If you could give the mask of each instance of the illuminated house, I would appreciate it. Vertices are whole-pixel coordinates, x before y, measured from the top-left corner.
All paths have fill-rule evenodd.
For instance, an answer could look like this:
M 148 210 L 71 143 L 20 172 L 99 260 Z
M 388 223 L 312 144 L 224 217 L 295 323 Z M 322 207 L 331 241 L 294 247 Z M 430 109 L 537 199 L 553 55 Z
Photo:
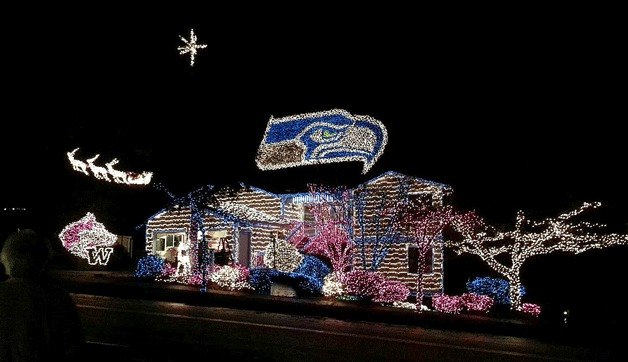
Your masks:
M 206 236 L 208 247 L 218 254 L 223 248 L 229 252 L 232 260 L 249 267 L 261 266 L 264 251 L 275 235 L 287 232 L 293 224 L 312 218 L 308 206 L 317 201 L 308 193 L 290 194 L 274 194 L 255 187 L 248 187 L 239 191 L 233 196 L 221 201 L 221 206 L 218 211 L 205 217 Z M 362 199 L 364 214 L 364 238 L 369 244 L 376 235 L 377 226 L 370 220 L 369 215 L 376 212 L 382 197 L 391 198 L 399 197 L 401 192 L 405 192 L 411 198 L 416 198 L 422 202 L 441 204 L 451 190 L 447 185 L 437 183 L 392 172 L 387 172 L 355 188 L 353 192 L 357 190 L 367 190 L 366 196 Z M 163 210 L 148 219 L 146 233 L 146 251 L 164 257 L 167 250 L 177 242 L 185 249 L 187 244 L 200 240 L 200 235 L 190 235 L 191 215 L 189 208 L 182 208 L 178 210 Z M 402 238 L 398 238 L 389 245 L 387 254 L 377 270 L 390 279 L 404 282 L 413 291 L 416 281 L 417 259 L 416 249 Z M 437 247 L 428 257 L 428 265 L 424 275 L 424 289 L 426 293 L 442 292 L 443 272 L 443 247 Z M 363 267 L 360 258 L 356 256 L 353 261 L 356 268 Z M 354 213 L 354 223 L 357 235 L 360 221 Z M 401 184 L 405 185 L 405 189 L 400 188 Z
M 390 200 L 401 197 L 403 192 L 413 201 L 425 204 L 440 205 L 444 204 L 451 193 L 451 188 L 447 185 L 405 175 L 391 171 L 374 178 L 354 189 L 354 194 L 359 190 L 366 190 L 366 195 L 361 203 L 364 213 L 363 225 L 367 255 L 373 255 L 367 251 L 372 250 L 376 236 L 383 240 L 387 237 L 385 230 L 388 225 L 385 220 L 379 223 L 375 221 L 375 215 L 381 212 L 381 206 L 382 200 Z M 408 286 L 411 291 L 415 291 L 418 265 L 418 250 L 415 243 L 405 238 L 403 234 L 396 236 L 389 246 L 385 256 L 377 270 L 389 279 L 402 282 Z M 424 269 L 423 282 L 424 294 L 443 293 L 443 245 L 441 244 L 426 255 L 426 264 Z M 357 240 L 359 235 L 360 221 L 354 210 L 354 232 Z M 354 255 L 354 267 L 362 268 L 361 258 Z M 367 268 L 372 264 L 372 258 L 367 258 Z M 360 252 L 360 248 L 356 248 L 355 254 Z M 358 199 L 354 195 L 354 200 Z M 355 203 L 357 208 L 359 203 Z

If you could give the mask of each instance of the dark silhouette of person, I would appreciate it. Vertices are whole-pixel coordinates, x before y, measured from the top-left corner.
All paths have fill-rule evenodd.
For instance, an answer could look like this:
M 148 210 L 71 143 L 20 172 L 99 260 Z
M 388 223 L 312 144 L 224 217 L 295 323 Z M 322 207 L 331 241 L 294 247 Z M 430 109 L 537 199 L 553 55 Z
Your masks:
M 50 245 L 32 230 L 23 230 L 12 234 L 6 240 L 0 254 L 0 259 L 10 279 L 0 283 L 0 361 L 58 361 L 79 360 L 84 344 L 84 339 L 80 321 L 75 304 L 68 292 L 48 282 L 43 275 L 46 264 L 50 256 Z

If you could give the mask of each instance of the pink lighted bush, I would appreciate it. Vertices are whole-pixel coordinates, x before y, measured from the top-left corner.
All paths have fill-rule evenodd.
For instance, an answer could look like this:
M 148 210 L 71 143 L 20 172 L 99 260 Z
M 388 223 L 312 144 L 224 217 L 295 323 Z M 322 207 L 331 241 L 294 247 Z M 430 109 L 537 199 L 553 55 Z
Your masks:
M 390 304 L 397 302 L 406 301 L 410 291 L 403 283 L 387 280 L 384 276 L 377 272 L 362 270 L 357 270 L 344 274 L 343 285 L 344 293 L 369 299 L 377 303 L 385 303 Z
M 373 299 L 377 298 L 379 295 L 379 288 L 385 281 L 384 277 L 380 274 L 376 272 L 364 270 L 356 270 L 347 273 L 344 275 L 343 284 L 345 292 L 349 295 L 358 296 Z
M 408 288 L 405 284 L 399 282 L 389 281 L 385 281 L 380 285 L 378 293 L 373 299 L 374 302 L 391 304 L 395 302 L 402 302 L 406 301 L 408 296 L 410 292 Z
M 479 311 L 487 313 L 492 306 L 494 302 L 492 297 L 485 295 L 481 295 L 473 293 L 464 293 L 462 296 L 462 300 L 466 309 L 470 311 Z
M 464 303 L 462 297 L 458 296 L 449 296 L 444 294 L 442 295 L 437 295 L 433 296 L 432 301 L 433 306 L 436 310 L 440 312 L 458 314 L 463 309 Z
M 539 305 L 531 303 L 523 303 L 523 304 L 520 310 L 525 313 L 527 313 L 533 315 L 534 317 L 538 317 L 539 316 L 541 312 L 541 308 Z

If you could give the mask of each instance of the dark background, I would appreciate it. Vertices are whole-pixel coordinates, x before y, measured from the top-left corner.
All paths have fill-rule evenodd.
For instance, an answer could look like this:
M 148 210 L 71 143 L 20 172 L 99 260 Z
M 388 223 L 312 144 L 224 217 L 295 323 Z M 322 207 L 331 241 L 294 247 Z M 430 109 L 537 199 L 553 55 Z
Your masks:
M 274 192 L 303 191 L 309 182 L 355 185 L 390 170 L 452 185 L 459 208 L 476 210 L 497 225 L 510 224 L 519 208 L 539 217 L 551 216 L 587 201 L 602 201 L 606 207 L 595 215 L 615 231 L 628 232 L 628 204 L 625 133 L 625 60 L 618 22 L 611 18 L 612 9 L 565 8 L 555 9 L 378 9 L 198 9 L 179 6 L 175 9 L 34 9 L 5 12 L 1 38 L 4 50 L 2 140 L 0 147 L 3 169 L 0 208 L 21 207 L 27 211 L 2 211 L 3 232 L 28 225 L 55 237 L 64 225 L 91 211 L 114 233 L 141 236 L 144 221 L 168 203 L 164 194 L 149 187 L 129 187 L 101 182 L 72 171 L 64 153 L 80 146 L 77 158 L 86 159 L 100 152 L 100 160 L 120 159 L 118 170 L 154 171 L 156 180 L 180 195 L 203 185 L 242 181 Z M 361 163 L 343 163 L 270 171 L 258 171 L 253 160 L 269 117 L 340 108 L 355 114 L 367 114 L 385 123 L 390 138 L 383 154 L 366 176 L 360 174 Z M 569 294 L 569 298 L 600 293 L 622 281 L 625 273 L 619 266 L 626 253 L 624 247 L 577 257 L 552 256 L 532 259 L 523 279 L 544 283 L 544 292 Z M 450 258 L 451 286 L 455 289 L 481 265 L 476 259 Z M 207 48 L 200 51 L 193 69 L 188 56 L 178 55 L 179 34 L 187 38 L 191 27 Z

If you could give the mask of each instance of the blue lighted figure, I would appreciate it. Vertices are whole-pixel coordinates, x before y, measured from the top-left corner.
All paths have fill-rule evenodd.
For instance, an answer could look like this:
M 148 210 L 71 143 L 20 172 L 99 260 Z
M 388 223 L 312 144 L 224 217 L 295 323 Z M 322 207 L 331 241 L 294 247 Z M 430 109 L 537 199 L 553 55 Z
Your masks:
M 23 230 L 10 235 L 7 239 L 0 253 L 0 260 L 6 269 L 9 279 L 0 283 L 0 361 L 57 361 L 80 360 L 80 353 L 84 340 L 80 321 L 75 304 L 67 292 L 47 282 L 43 276 L 44 269 L 50 255 L 50 247 L 46 241 L 31 230 Z
M 263 139 L 258 150 L 256 161 L 259 168 L 263 170 L 268 170 L 307 165 L 337 162 L 358 161 L 363 163 L 363 175 L 370 169 L 381 155 L 387 142 L 387 132 L 385 126 L 379 121 L 371 117 L 363 115 L 352 115 L 348 112 L 343 110 L 329 110 L 331 111 L 302 114 L 279 118 L 270 119 Z

